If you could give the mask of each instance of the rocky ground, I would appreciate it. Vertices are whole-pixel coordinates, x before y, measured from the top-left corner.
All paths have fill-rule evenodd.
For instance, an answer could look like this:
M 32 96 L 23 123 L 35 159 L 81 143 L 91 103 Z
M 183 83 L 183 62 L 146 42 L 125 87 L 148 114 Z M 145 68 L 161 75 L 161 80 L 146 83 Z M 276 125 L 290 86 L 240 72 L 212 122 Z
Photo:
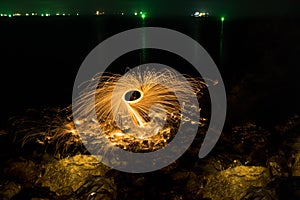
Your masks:
M 257 124 L 248 122 L 235 126 L 225 128 L 219 141 L 214 150 L 205 159 L 199 159 L 197 155 L 202 135 L 200 130 L 196 140 L 185 154 L 173 164 L 158 171 L 141 174 L 133 174 L 121 172 L 111 169 L 102 164 L 93 156 L 88 154 L 81 145 L 75 145 L 76 141 L 72 139 L 67 149 L 57 146 L 58 138 L 49 138 L 48 142 L 41 137 L 51 137 L 39 129 L 40 133 L 36 135 L 25 144 L 20 139 L 33 130 L 24 127 L 33 125 L 23 118 L 12 119 L 11 127 L 1 131 L 0 199 L 30 199 L 34 200 L 57 199 L 72 199 L 76 200 L 87 199 L 170 199 L 241 200 L 300 199 L 300 117 L 296 115 L 281 123 L 271 127 L 264 127 Z M 43 111 L 37 113 L 30 111 L 28 115 L 36 119 L 43 117 Z M 47 109 L 48 117 L 40 122 L 58 117 L 53 109 L 53 116 Z

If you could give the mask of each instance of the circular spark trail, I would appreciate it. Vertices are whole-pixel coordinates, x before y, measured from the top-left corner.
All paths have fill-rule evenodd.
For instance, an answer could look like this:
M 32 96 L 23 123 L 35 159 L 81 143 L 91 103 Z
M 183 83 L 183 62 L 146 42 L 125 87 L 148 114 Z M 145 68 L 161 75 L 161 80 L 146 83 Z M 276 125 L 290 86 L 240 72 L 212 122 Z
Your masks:
M 199 113 L 199 106 L 190 103 L 190 99 L 196 96 L 205 85 L 203 82 L 192 78 L 181 78 L 176 71 L 166 68 L 158 71 L 154 68 L 144 67 L 145 68 L 137 67 L 129 71 L 123 75 L 117 74 L 102 74 L 90 81 L 78 100 L 75 106 L 76 115 L 81 119 L 78 125 L 85 136 L 93 136 L 98 139 L 93 143 L 101 143 L 102 148 L 108 148 L 113 144 L 125 150 L 136 152 L 154 151 L 158 149 L 162 148 L 170 142 L 175 135 L 180 122 L 196 124 L 200 122 L 191 120 L 193 113 Z M 97 119 L 92 118 L 91 114 L 94 109 L 97 115 Z M 94 130 L 100 128 L 102 134 L 96 135 Z M 95 104 L 91 103 L 91 98 L 95 98 Z M 184 100 L 181 105 L 178 99 Z M 187 82 L 192 87 L 186 87 Z M 102 140 L 104 137 L 110 141 Z M 96 90 L 91 89 L 96 87 Z

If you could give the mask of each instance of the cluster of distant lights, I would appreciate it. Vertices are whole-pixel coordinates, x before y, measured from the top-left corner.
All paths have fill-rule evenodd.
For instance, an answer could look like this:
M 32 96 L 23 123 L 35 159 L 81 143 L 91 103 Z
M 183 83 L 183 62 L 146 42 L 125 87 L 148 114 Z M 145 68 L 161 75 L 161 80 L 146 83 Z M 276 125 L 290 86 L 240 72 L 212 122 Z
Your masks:
M 192 16 L 195 17 L 208 17 L 209 15 L 209 13 L 205 12 L 201 12 L 197 11 L 193 13 Z
M 147 15 L 147 12 L 139 11 L 141 12 L 134 12 L 134 16 L 139 16 L 143 19 L 145 19 Z M 100 11 L 96 11 L 96 15 L 104 15 L 105 13 L 106 12 Z M 125 13 L 124 12 L 120 12 L 120 13 L 117 14 L 119 15 L 125 15 Z M 130 15 L 132 15 L 131 13 Z
M 140 11 L 142 12 L 137 13 L 139 12 L 135 12 L 134 14 L 135 16 L 140 15 L 142 19 L 145 19 L 147 14 L 147 13 Z
M 201 18 L 205 18 L 209 16 L 209 13 L 207 12 L 201 12 L 197 11 L 195 12 L 191 15 L 192 17 Z M 223 16 L 221 16 L 220 19 L 222 23 L 225 21 L 225 17 Z
M 95 14 L 98 16 L 100 15 L 104 15 L 105 13 L 106 12 L 97 10 Z
M 16 17 L 27 16 L 25 17 L 34 16 L 48 17 L 53 16 L 73 16 L 74 14 L 73 15 L 68 13 L 55 13 L 57 14 L 43 13 L 40 14 L 36 13 L 27 13 L 23 14 L 19 13 L 9 14 L 5 14 L 1 13 L 0 16 L 1 17 Z M 79 16 L 79 13 L 76 13 L 75 16 Z
M 9 14 L 5 14 L 1 13 L 0 16 L 1 17 L 16 17 L 27 16 L 25 17 L 34 16 L 48 17 L 53 16 L 79 16 L 80 14 L 78 13 L 74 14 L 64 13 L 57 13 L 53 14 L 47 13 L 27 13 L 23 14 L 19 13 Z M 145 19 L 147 15 L 147 12 L 139 11 L 141 12 L 134 12 L 133 15 L 138 16 L 139 16 L 143 19 Z M 100 16 L 105 14 L 105 12 L 103 11 L 97 10 L 95 13 L 96 16 Z M 125 13 L 123 12 L 117 14 L 121 15 L 125 15 Z
M 41 14 L 35 13 L 27 13 L 23 14 L 19 13 L 9 14 L 5 14 L 1 13 L 0 16 L 1 17 L 10 17 L 8 18 L 14 17 L 27 16 L 25 17 L 34 16 L 48 17 L 53 16 L 78 16 L 81 14 L 77 13 L 75 14 L 65 13 L 57 13 L 53 14 L 47 13 L 39 13 Z M 196 11 L 190 16 L 196 17 L 205 18 L 209 16 L 209 13 L 205 12 L 200 12 Z M 145 19 L 147 16 L 147 12 L 139 11 L 141 12 L 134 12 L 133 15 L 135 16 L 139 16 L 143 19 Z M 96 16 L 100 16 L 105 14 L 105 12 L 103 11 L 97 10 L 95 13 Z M 220 19 L 223 23 L 225 21 L 225 17 L 223 16 L 222 15 Z M 120 13 L 117 14 L 121 15 L 125 15 L 124 11 Z

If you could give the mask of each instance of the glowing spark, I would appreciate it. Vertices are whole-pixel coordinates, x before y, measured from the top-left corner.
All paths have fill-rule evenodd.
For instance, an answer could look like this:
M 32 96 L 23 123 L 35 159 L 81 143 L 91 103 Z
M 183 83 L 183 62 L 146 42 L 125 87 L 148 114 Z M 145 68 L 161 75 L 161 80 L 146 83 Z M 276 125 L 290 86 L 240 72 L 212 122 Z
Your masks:
M 79 118 L 81 123 L 75 122 L 77 128 L 79 127 L 82 138 L 92 136 L 104 148 L 108 148 L 113 144 L 123 149 L 136 152 L 153 151 L 162 148 L 170 142 L 175 135 L 180 122 L 185 123 L 200 124 L 200 121 L 193 121 L 187 116 L 192 116 L 194 112 L 199 112 L 199 106 L 191 104 L 190 100 L 192 96 L 197 96 L 205 85 L 201 80 L 190 78 L 181 78 L 173 71 L 166 69 L 159 71 L 147 68 L 144 71 L 139 68 L 128 71 L 125 75 L 116 74 L 102 74 L 98 77 L 95 77 L 91 80 L 75 104 L 73 110 Z M 180 105 L 178 99 L 184 99 L 183 105 Z M 93 118 L 93 110 L 97 115 L 97 119 Z M 95 135 L 101 128 L 101 134 Z M 191 87 L 186 87 L 187 82 Z M 185 113 L 185 118 L 180 117 Z M 107 143 L 106 137 L 110 140 Z

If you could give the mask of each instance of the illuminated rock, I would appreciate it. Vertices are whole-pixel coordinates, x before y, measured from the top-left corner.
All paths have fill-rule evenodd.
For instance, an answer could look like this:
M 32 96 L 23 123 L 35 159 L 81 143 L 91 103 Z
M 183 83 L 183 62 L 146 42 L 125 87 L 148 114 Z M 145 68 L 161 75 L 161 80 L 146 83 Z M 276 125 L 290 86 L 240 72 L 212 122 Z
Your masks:
M 45 174 L 39 180 L 43 187 L 50 187 L 50 190 L 55 192 L 59 194 L 68 189 L 72 189 L 72 191 L 76 191 L 85 183 L 89 176 L 104 176 L 109 169 L 109 168 L 100 163 L 94 156 L 78 155 L 73 157 L 67 158 L 45 165 Z
M 208 176 L 208 181 L 204 189 L 204 198 L 210 198 L 213 200 L 218 200 L 227 198 L 230 199 L 239 200 L 246 194 L 249 187 L 265 187 L 270 180 L 270 175 L 268 169 L 264 167 L 256 166 L 240 166 L 228 169 L 220 172 L 212 176 Z

